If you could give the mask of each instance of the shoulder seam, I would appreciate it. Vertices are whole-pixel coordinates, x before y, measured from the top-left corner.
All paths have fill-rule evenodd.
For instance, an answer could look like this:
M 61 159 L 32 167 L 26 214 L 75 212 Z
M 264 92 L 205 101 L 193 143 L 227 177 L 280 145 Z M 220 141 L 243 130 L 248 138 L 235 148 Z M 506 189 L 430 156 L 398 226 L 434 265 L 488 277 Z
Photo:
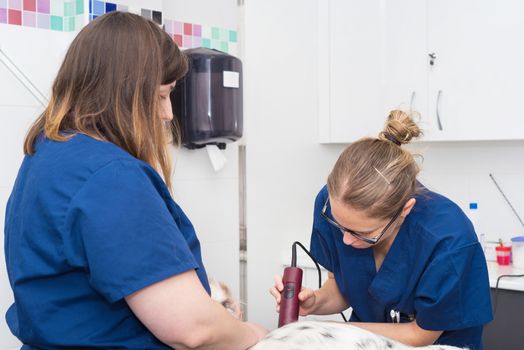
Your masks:
M 97 169 L 90 174 L 89 176 L 84 182 L 77 190 L 72 196 L 68 204 L 67 203 L 67 208 L 64 213 L 61 224 L 59 226 L 59 231 L 63 236 L 63 230 L 65 223 L 67 217 L 70 210 L 71 205 L 77 196 L 96 174 L 103 170 L 112 164 L 118 162 L 131 162 L 135 159 L 128 159 L 119 157 L 110 160 L 102 165 Z

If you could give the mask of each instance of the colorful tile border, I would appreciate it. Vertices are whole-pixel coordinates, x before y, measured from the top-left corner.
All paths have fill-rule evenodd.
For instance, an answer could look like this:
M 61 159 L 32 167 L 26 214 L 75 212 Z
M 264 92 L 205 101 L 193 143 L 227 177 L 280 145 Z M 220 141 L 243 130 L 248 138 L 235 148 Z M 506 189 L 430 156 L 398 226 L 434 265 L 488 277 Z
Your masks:
M 237 31 L 223 28 L 207 26 L 197 24 L 181 22 L 174 20 L 165 19 L 164 24 L 164 29 L 182 49 L 186 49 L 198 47 L 202 47 L 214 49 L 234 55 L 238 55 L 238 44 Z
M 84 0 L 0 0 L 0 24 L 7 24 L 68 32 L 80 30 L 85 25 L 84 16 L 85 12 L 84 5 Z M 142 16 L 152 20 L 163 26 L 165 30 L 181 49 L 200 47 L 210 48 L 234 55 L 238 55 L 238 44 L 237 31 L 216 27 L 178 21 L 164 18 L 162 12 L 158 10 L 144 8 L 139 11 Z M 105 13 L 113 11 L 129 11 L 129 6 L 111 2 L 96 0 L 89 0 L 89 22 Z
M 181 49 L 186 49 L 198 47 L 202 47 L 214 49 L 234 55 L 238 55 L 238 38 L 237 31 L 217 27 L 205 26 L 198 24 L 188 23 L 164 18 L 162 12 L 157 10 L 142 8 L 139 14 L 144 17 L 154 21 L 163 26 L 165 30 L 173 39 Z M 91 21 L 102 14 L 116 10 L 128 12 L 129 10 L 128 6 L 115 3 L 98 0 L 89 0 L 89 20 Z
M 0 0 L 0 23 L 14 25 L 69 32 L 81 29 L 84 25 L 84 0 Z

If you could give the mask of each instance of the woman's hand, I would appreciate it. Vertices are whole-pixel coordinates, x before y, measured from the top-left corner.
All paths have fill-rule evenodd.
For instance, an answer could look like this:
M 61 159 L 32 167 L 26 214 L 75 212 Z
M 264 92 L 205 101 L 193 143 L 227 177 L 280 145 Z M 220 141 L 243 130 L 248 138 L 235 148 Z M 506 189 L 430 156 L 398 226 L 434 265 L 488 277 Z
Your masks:
M 312 314 L 315 308 L 316 298 L 315 292 L 311 289 L 302 287 L 301 291 L 298 295 L 299 303 L 299 316 L 306 316 Z M 284 287 L 282 280 L 282 276 L 276 275 L 274 279 L 275 284 L 269 291 L 275 299 L 277 304 L 276 311 L 280 312 L 281 293 Z

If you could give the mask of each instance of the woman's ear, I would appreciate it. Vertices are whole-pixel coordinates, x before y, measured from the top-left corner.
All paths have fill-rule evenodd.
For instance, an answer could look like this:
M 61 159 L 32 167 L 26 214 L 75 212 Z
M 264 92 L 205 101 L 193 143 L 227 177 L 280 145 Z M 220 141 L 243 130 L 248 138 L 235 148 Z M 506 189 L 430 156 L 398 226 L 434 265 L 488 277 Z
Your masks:
M 416 203 L 416 199 L 414 198 L 410 198 L 406 203 L 403 208 L 401 213 L 400 216 L 404 218 L 408 215 L 415 205 Z

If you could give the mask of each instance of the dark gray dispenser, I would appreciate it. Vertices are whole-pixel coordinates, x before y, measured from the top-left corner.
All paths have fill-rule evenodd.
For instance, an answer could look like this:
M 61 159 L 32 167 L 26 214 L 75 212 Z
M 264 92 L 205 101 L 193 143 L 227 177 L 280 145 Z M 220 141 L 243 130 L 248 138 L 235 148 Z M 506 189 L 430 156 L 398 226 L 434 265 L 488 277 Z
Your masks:
M 235 141 L 242 137 L 243 123 L 242 62 L 237 58 L 219 51 L 203 48 L 196 48 L 183 51 L 188 56 L 189 70 L 186 76 L 178 81 L 174 90 L 171 94 L 174 115 L 178 120 L 181 128 L 182 138 L 182 144 L 189 149 L 201 148 L 207 145 L 216 145 L 221 149 L 225 149 L 226 143 Z

